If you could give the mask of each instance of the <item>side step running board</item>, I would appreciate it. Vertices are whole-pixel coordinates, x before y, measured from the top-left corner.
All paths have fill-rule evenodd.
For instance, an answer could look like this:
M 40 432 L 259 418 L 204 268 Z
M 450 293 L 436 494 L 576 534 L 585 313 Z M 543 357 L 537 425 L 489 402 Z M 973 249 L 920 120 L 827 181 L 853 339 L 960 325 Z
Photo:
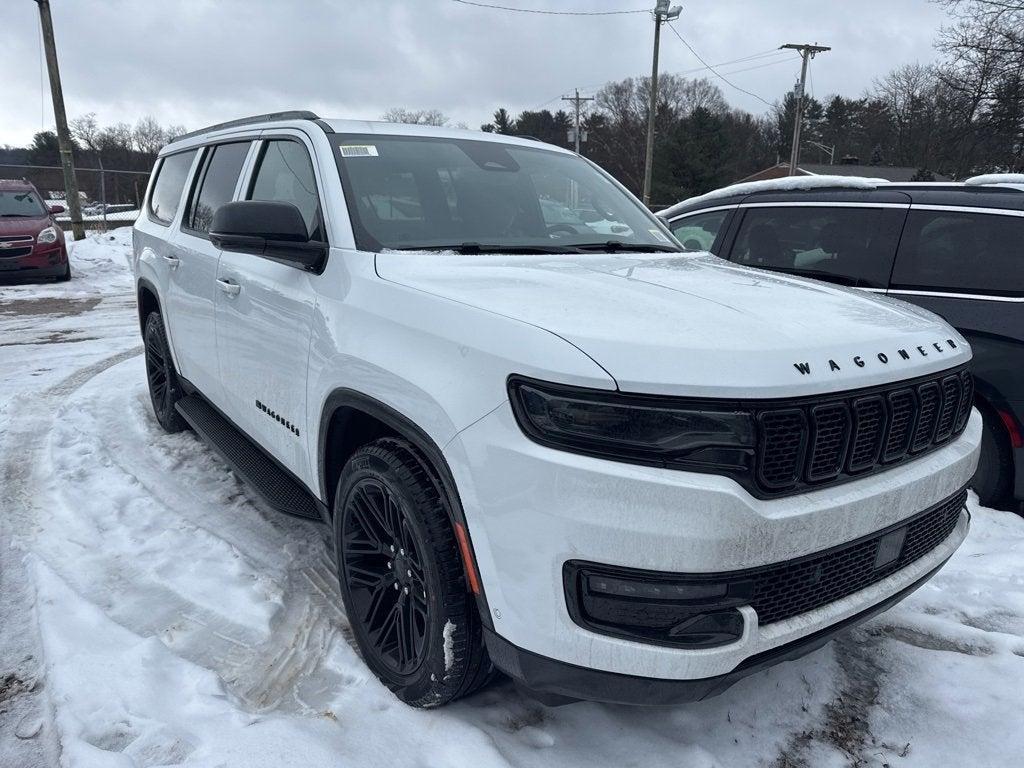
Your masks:
M 292 475 L 282 468 L 259 447 L 201 397 L 193 395 L 183 398 L 177 402 L 176 409 L 199 436 L 219 455 L 226 461 L 234 472 L 248 484 L 275 510 L 298 517 L 321 520 L 320 503 Z

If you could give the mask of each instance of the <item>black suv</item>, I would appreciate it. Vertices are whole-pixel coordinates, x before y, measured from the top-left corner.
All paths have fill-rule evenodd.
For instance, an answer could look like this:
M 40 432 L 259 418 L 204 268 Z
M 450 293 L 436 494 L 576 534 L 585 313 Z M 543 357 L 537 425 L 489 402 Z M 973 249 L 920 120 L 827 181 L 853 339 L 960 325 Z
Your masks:
M 814 278 L 903 299 L 942 315 L 970 340 L 973 347 L 976 402 L 985 422 L 981 460 L 973 485 L 985 505 L 1021 510 L 1024 499 L 1024 217 L 1024 185 L 1003 183 L 880 183 L 873 187 L 847 186 L 837 178 L 835 185 L 796 190 L 765 182 L 757 192 L 742 184 L 731 194 L 728 188 L 688 200 L 660 213 L 687 250 L 706 250 L 736 263 Z

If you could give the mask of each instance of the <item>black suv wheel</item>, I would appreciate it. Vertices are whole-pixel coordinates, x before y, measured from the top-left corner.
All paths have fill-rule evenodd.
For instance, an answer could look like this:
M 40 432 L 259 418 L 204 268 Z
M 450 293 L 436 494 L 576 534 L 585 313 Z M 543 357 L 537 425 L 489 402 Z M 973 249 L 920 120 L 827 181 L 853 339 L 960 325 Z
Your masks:
M 418 707 L 436 707 L 468 694 L 488 681 L 492 668 L 482 641 L 480 620 L 467 586 L 455 536 L 446 510 L 427 468 L 409 443 L 387 437 L 369 444 L 356 451 L 340 475 L 334 506 L 334 528 L 337 565 L 346 612 L 362 656 L 375 675 L 405 703 Z
M 175 368 L 169 352 L 164 326 L 160 314 L 154 311 L 147 316 L 144 329 L 144 342 L 147 379 L 151 400 L 156 418 L 165 431 L 173 433 L 184 430 L 188 425 L 175 408 L 175 404 L 183 395 Z
M 982 506 L 1010 510 L 1011 484 L 1013 469 L 1010 447 L 1005 436 L 1005 429 L 998 415 L 987 408 L 981 408 L 983 419 L 983 429 L 979 462 L 977 470 L 971 484 L 978 495 Z

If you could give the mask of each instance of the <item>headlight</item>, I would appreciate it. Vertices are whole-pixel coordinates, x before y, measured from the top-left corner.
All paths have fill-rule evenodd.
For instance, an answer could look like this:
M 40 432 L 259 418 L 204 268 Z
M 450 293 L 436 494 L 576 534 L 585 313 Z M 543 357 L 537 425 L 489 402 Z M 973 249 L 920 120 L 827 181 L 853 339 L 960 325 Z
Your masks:
M 729 403 L 638 395 L 628 395 L 617 392 L 577 388 L 511 376 L 508 384 L 511 403 L 518 423 L 528 437 L 541 444 L 573 452 L 639 463 L 698 471 L 743 472 L 750 468 L 756 440 L 754 421 L 751 414 Z
M 56 242 L 58 238 L 58 234 L 55 227 L 48 227 L 40 232 L 37 238 L 37 242 L 45 244 L 50 244 Z

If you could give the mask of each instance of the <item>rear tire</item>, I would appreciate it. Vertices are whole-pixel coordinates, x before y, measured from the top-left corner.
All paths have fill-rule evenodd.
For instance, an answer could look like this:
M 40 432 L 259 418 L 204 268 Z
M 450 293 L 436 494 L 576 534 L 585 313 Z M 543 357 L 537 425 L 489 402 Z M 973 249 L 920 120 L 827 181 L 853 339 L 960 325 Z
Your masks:
M 147 316 L 144 328 L 144 342 L 147 379 L 151 401 L 155 415 L 162 428 L 169 433 L 179 432 L 187 428 L 187 424 L 174 406 L 184 395 L 170 354 L 164 326 L 159 312 L 154 311 Z
M 425 463 L 409 442 L 386 437 L 362 447 L 348 461 L 339 479 L 334 505 L 334 527 L 336 562 L 346 613 L 364 661 L 378 679 L 408 705 L 423 708 L 441 706 L 475 691 L 489 680 L 494 671 L 483 643 L 480 617 L 467 586 L 457 541 L 445 506 Z
M 983 417 L 983 430 L 979 463 L 972 484 L 982 505 L 993 508 L 1010 510 L 1010 494 L 1013 471 L 1012 455 L 1003 425 L 997 415 L 985 409 L 982 413 Z

